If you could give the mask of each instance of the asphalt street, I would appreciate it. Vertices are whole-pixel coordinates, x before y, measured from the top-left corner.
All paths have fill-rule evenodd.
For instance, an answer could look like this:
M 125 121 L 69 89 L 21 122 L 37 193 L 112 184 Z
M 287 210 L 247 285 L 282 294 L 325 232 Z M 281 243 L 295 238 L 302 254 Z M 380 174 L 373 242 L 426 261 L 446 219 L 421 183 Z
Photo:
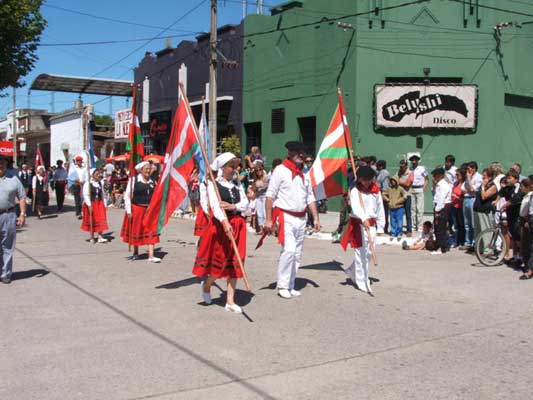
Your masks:
M 71 211 L 41 220 L 32 217 L 18 235 L 13 283 L 0 286 L 0 400 L 49 399 L 358 399 L 532 399 L 530 379 L 533 371 L 533 314 L 531 306 L 533 281 L 518 281 L 519 272 L 505 267 L 480 267 L 474 257 L 458 251 L 440 257 L 424 252 L 404 252 L 397 246 L 378 246 L 379 267 L 372 268 L 374 298 L 359 291 L 347 280 L 341 266 L 350 262 L 353 255 L 326 241 L 307 239 L 297 285 L 303 296 L 286 301 L 276 296 L 275 279 L 279 248 L 271 237 L 259 251 L 253 251 L 258 237 L 249 233 L 246 266 L 253 288 L 253 294 L 240 290 L 236 299 L 246 312 L 241 316 L 224 311 L 220 289 L 214 289 L 215 304 L 206 307 L 201 301 L 199 281 L 191 275 L 196 243 L 190 220 L 171 220 L 163 233 L 157 255 L 164 257 L 161 264 L 127 260 L 128 248 L 118 239 L 123 211 L 108 210 L 112 241 L 106 244 L 90 244 Z

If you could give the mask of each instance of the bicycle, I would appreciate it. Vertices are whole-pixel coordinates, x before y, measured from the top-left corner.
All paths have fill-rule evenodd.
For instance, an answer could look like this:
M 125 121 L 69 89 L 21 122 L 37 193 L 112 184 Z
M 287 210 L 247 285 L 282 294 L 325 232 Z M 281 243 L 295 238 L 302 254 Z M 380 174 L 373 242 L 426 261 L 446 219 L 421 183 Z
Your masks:
M 497 223 L 495 227 L 488 228 L 479 233 L 476 237 L 474 246 L 475 254 L 480 263 L 486 266 L 496 266 L 501 264 L 508 250 L 504 234 L 504 228 L 502 228 L 503 222 L 501 219 L 496 217 L 500 222 Z

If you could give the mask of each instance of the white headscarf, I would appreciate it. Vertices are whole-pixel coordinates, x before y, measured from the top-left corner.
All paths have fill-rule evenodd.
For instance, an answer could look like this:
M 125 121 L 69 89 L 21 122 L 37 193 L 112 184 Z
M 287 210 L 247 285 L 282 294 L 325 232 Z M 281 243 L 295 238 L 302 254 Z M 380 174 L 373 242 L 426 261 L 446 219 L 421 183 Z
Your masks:
M 235 158 L 237 158 L 233 153 L 229 152 L 225 152 L 216 157 L 214 161 L 211 164 L 211 169 L 214 171 L 218 171 L 231 160 Z

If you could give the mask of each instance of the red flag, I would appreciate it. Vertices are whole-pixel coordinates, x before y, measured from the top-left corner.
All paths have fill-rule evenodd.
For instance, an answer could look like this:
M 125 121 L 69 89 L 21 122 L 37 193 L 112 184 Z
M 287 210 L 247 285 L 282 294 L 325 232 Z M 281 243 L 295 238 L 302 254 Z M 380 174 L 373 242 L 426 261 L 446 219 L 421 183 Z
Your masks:
M 36 171 L 38 167 L 41 166 L 45 167 L 44 165 L 44 161 L 41 153 L 39 147 L 37 147 L 36 155 L 34 165 Z M 47 174 L 45 169 L 44 179 L 45 183 L 47 180 Z
M 130 177 L 136 176 L 135 166 L 143 160 L 144 155 L 144 146 L 139 122 L 137 114 L 136 106 L 137 98 L 137 89 L 135 84 L 133 87 L 132 110 L 132 120 L 128 128 L 128 140 L 126 146 L 126 151 L 130 151 L 129 165 L 129 169 Z
M 180 89 L 180 102 L 174 117 L 172 128 L 166 151 L 164 167 L 153 195 L 148 209 L 142 222 L 149 232 L 157 229 L 159 233 L 172 214 L 176 210 L 186 197 L 188 193 L 188 184 L 190 176 L 194 168 L 194 156 L 199 145 L 195 133 L 193 125 L 193 116 L 189 113 L 184 94 Z
M 336 109 L 328 130 L 323 140 L 312 167 L 309 173 L 313 189 L 318 200 L 343 194 L 348 190 L 347 173 L 347 162 L 350 156 L 347 149 L 352 147 L 351 138 L 347 123 L 342 97 L 339 95 L 339 103 Z

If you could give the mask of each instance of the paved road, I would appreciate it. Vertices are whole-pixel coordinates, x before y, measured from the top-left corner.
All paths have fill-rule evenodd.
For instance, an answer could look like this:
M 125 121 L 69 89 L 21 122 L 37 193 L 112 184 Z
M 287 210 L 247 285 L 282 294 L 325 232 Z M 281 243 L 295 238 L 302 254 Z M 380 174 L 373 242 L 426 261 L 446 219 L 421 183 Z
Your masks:
M 518 273 L 505 267 L 487 268 L 476 266 L 473 257 L 457 252 L 442 257 L 403 252 L 398 247 L 382 246 L 378 249 L 380 266 L 373 270 L 375 298 L 371 298 L 348 284 L 339 265 L 350 262 L 350 254 L 325 241 L 307 240 L 298 283 L 303 296 L 288 301 L 278 298 L 274 289 L 275 270 L 278 248 L 271 238 L 259 252 L 253 252 L 257 236 L 249 236 L 247 265 L 255 296 L 239 291 L 237 300 L 244 305 L 246 317 L 224 312 L 222 300 L 211 306 L 201 305 L 199 284 L 190 274 L 195 251 L 191 221 L 173 219 L 163 233 L 160 254 L 165 257 L 160 265 L 126 260 L 127 247 L 117 240 L 105 245 L 89 245 L 71 212 L 44 220 L 28 219 L 29 226 L 19 233 L 14 282 L 0 286 L 1 337 L 0 342 L 0 399 L 224 399 L 532 399 L 530 377 L 533 370 L 533 313 L 531 309 L 533 281 L 518 281 Z M 109 216 L 114 235 L 118 237 L 122 212 L 110 209 Z

